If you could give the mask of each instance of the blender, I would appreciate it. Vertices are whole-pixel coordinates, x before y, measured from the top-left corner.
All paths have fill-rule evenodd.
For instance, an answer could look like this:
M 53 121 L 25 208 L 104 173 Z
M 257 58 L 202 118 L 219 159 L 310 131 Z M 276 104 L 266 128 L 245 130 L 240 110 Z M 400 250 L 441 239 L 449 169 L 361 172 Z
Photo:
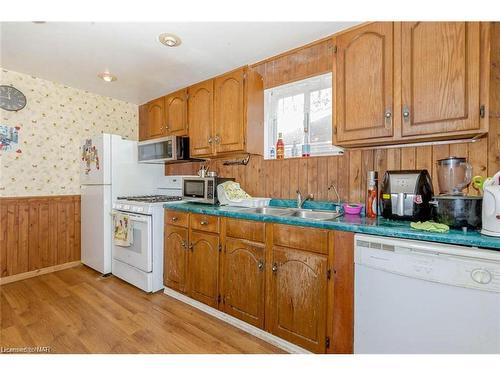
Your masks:
M 438 160 L 437 163 L 437 173 L 439 189 L 441 195 L 463 195 L 463 189 L 467 187 L 470 183 L 472 178 L 472 166 L 467 161 L 465 157 L 458 157 L 452 156 L 447 158 Z
M 472 179 L 472 167 L 465 157 L 460 157 L 452 156 L 437 161 L 437 175 L 440 194 L 434 197 L 430 203 L 432 208 L 432 215 L 435 221 L 441 223 L 445 224 L 453 228 L 464 228 L 481 229 L 482 203 L 482 197 L 464 195 L 463 191 L 470 183 Z

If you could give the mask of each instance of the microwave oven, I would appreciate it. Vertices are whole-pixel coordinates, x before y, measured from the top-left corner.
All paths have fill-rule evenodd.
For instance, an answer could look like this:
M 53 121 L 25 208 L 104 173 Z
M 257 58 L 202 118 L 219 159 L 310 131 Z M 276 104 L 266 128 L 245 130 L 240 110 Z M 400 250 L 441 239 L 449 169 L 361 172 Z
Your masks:
M 170 163 L 190 160 L 189 155 L 189 137 L 171 136 L 167 136 L 160 138 L 138 142 L 138 161 L 141 163 Z
M 234 181 L 234 178 L 208 177 L 183 177 L 183 188 L 182 195 L 184 200 L 215 205 L 219 203 L 217 196 L 217 186 L 222 183 L 228 181 Z

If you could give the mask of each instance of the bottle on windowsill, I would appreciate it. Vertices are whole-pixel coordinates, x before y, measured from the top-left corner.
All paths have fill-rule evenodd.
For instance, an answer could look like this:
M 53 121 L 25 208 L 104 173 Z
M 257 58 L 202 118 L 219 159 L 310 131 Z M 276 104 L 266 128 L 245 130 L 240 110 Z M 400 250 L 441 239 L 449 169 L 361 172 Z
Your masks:
M 276 157 L 276 151 L 274 145 L 270 147 L 269 154 L 269 159 L 275 159 Z
M 302 157 L 310 157 L 311 153 L 311 147 L 309 141 L 308 132 L 305 132 L 304 137 L 304 141 L 302 147 Z
M 283 141 L 283 137 L 281 131 L 278 135 L 278 139 L 276 145 L 276 159 L 284 159 L 285 153 L 285 145 Z

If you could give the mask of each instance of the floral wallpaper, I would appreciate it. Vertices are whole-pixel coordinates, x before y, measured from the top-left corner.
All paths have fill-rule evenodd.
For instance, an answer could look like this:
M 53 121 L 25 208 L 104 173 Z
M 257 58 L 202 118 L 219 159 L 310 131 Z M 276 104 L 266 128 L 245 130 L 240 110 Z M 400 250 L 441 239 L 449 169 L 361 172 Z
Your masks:
M 72 195 L 80 193 L 79 178 L 79 160 L 81 153 L 79 148 L 83 139 L 99 133 L 107 133 L 118 134 L 127 139 L 137 139 L 138 123 L 138 109 L 137 105 L 106 97 L 28 75 L 2 69 L 0 69 L 0 84 L 12 85 L 23 92 L 27 99 L 26 107 L 18 112 L 0 111 L 0 125 L 18 128 L 18 144 L 15 150 L 0 150 L 0 196 Z

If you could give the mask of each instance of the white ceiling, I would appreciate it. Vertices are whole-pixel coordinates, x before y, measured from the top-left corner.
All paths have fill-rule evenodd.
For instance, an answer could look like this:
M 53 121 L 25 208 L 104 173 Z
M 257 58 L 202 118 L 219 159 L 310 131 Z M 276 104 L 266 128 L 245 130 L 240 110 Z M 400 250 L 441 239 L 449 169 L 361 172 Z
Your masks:
M 249 63 L 253 63 L 329 35 L 358 23 L 356 22 L 229 22 L 197 23 L 193 22 L 177 23 L 104 23 L 62 22 L 34 23 L 30 22 L 2 22 L 0 26 L 0 41 L 1 45 L 0 66 L 6 69 L 25 73 L 64 84 L 73 87 L 138 104 Z M 174 33 L 181 38 L 182 44 L 175 48 L 168 48 L 158 42 L 157 35 L 165 32 Z M 96 74 L 108 70 L 119 79 L 111 84 L 98 79 Z

